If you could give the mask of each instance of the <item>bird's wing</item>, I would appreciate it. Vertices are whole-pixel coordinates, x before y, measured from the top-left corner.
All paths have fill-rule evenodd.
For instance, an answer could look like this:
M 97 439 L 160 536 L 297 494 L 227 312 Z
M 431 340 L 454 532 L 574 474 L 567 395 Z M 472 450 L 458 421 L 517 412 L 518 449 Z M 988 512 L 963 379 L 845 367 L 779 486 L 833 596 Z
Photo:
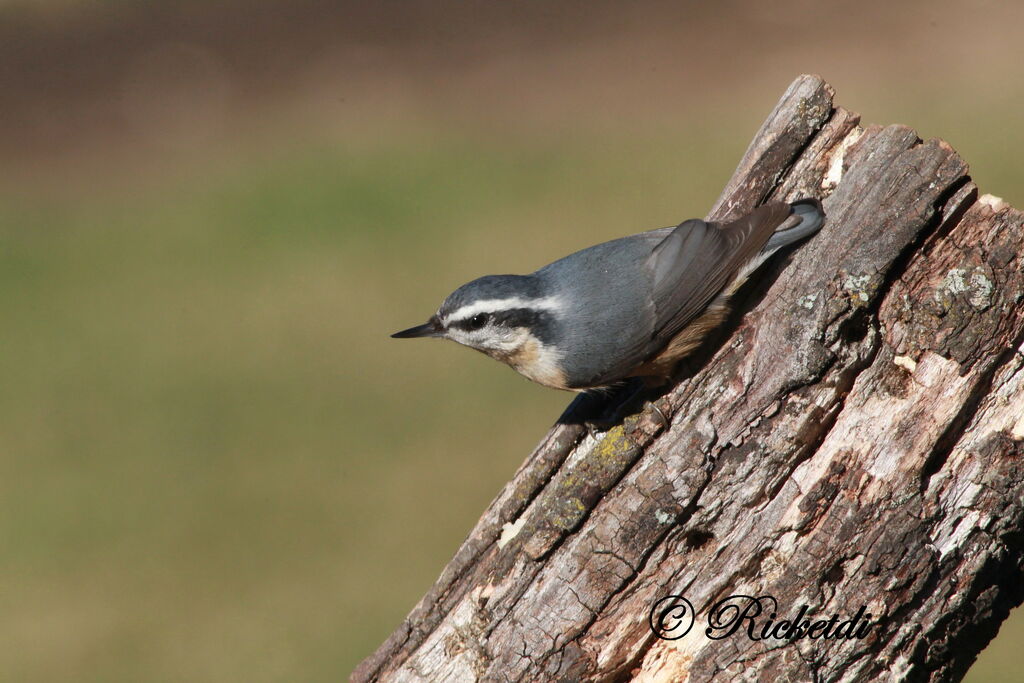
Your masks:
M 711 223 L 696 219 L 686 221 L 677 227 L 653 249 L 645 264 L 652 279 L 651 301 L 656 321 L 651 337 L 651 349 L 656 350 L 671 339 L 700 313 L 731 280 L 742 266 L 757 255 L 775 230 L 791 213 L 790 205 L 774 201 L 760 207 L 745 216 L 727 224 Z

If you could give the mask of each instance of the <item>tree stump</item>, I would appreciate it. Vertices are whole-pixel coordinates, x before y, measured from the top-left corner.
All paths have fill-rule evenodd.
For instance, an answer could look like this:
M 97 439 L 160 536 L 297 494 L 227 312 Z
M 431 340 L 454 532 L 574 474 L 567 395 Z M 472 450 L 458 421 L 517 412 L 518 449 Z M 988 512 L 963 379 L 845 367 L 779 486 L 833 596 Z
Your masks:
M 822 232 L 769 265 L 739 296 L 736 314 L 690 363 L 685 378 L 655 402 L 670 424 L 648 407 L 603 433 L 576 424 L 584 399 L 577 399 L 492 503 L 436 583 L 392 636 L 353 673 L 353 681 L 616 680 L 957 680 L 1024 595 L 1024 215 L 993 196 L 979 196 L 965 162 L 941 139 L 924 142 L 907 126 L 859 126 L 859 116 L 833 104 L 833 89 L 818 76 L 803 76 L 794 81 L 759 131 L 709 218 L 730 219 L 769 199 L 821 198 L 828 216 Z

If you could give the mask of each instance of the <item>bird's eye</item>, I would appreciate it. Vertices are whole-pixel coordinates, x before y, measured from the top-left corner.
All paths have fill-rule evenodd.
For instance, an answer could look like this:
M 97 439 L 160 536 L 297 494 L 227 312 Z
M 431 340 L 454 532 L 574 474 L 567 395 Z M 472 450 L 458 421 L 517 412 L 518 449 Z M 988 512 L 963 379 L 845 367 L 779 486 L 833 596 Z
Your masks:
M 489 319 L 489 315 L 485 313 L 481 313 L 474 316 L 470 319 L 469 324 L 470 329 L 475 330 L 481 329 L 482 327 L 486 325 Z

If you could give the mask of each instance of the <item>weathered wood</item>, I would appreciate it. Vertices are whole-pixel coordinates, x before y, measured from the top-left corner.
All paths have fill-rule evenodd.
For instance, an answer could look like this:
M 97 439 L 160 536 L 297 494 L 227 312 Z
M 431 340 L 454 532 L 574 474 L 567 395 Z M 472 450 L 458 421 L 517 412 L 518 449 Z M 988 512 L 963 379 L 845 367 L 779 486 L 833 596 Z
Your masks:
M 954 679 L 960 677 L 1012 607 L 1024 600 L 1024 259 L 1024 215 L 992 198 L 978 196 L 965 163 L 944 141 L 922 141 L 906 126 L 858 126 L 858 116 L 832 105 L 832 89 L 818 77 L 804 76 L 793 83 L 754 140 L 710 217 L 723 218 L 748 210 L 767 198 L 822 197 L 829 218 L 823 231 L 776 264 L 740 295 L 738 312 L 690 366 L 695 369 L 656 404 L 672 421 L 666 430 L 650 408 L 595 436 L 567 419 L 556 425 L 485 513 L 440 578 L 396 632 L 353 673 L 353 680 L 710 680 L 720 673 L 751 680 L 780 676 L 787 680 Z M 875 624 L 864 639 L 753 640 L 740 633 L 718 641 L 705 636 L 706 616 L 717 601 L 734 594 L 775 597 L 779 620 L 794 615 L 802 604 L 814 615 L 851 617 L 863 605 Z M 667 595 L 684 595 L 698 611 L 697 627 L 677 641 L 657 638 L 648 621 L 653 605 Z M 566 417 L 584 409 L 578 398 Z

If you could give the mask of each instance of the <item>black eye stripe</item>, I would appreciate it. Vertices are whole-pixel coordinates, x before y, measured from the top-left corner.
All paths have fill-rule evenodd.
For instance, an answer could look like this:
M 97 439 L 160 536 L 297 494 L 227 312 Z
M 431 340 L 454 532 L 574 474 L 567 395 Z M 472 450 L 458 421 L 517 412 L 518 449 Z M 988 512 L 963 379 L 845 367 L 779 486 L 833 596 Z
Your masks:
M 511 329 L 524 326 L 532 331 L 540 338 L 546 330 L 546 326 L 550 324 L 552 316 L 550 311 L 525 308 L 517 308 L 483 313 L 487 319 L 481 326 L 474 323 L 477 315 L 449 322 L 449 327 L 470 331 L 476 330 L 488 324 Z
M 449 322 L 449 327 L 470 331 L 482 328 L 493 318 L 493 314 L 487 313 L 480 313 L 470 317 Z

